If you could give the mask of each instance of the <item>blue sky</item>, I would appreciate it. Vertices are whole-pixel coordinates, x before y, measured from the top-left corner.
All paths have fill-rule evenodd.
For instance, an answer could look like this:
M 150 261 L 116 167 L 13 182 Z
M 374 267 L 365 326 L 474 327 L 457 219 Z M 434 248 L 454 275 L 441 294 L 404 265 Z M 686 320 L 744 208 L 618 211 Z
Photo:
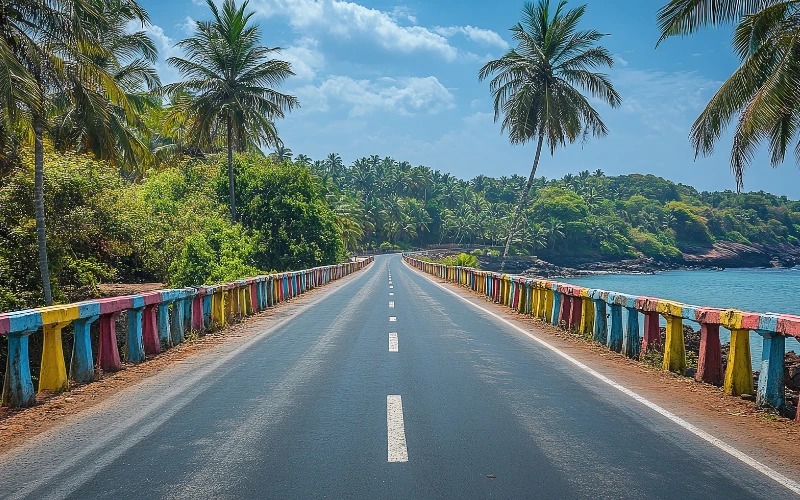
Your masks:
M 527 175 L 536 145 L 510 146 L 493 119 L 488 83 L 478 83 L 477 70 L 488 60 L 502 56 L 512 42 L 507 29 L 519 20 L 522 1 L 490 1 L 251 0 L 249 5 L 262 28 L 264 45 L 283 47 L 281 58 L 292 61 L 296 74 L 282 90 L 298 96 L 303 107 L 278 124 L 282 140 L 294 151 L 318 159 L 337 151 L 348 164 L 358 157 L 376 154 L 425 165 L 466 179 L 479 175 Z M 705 190 L 733 189 L 735 185 L 729 167 L 730 136 L 722 140 L 714 157 L 695 159 L 687 137 L 691 125 L 710 97 L 738 65 L 729 45 L 730 29 L 708 30 L 692 38 L 668 40 L 656 50 L 656 12 L 665 0 L 589 0 L 583 26 L 611 34 L 602 41 L 617 60 L 609 74 L 624 102 L 620 109 L 599 108 L 610 131 L 608 137 L 557 150 L 554 156 L 543 156 L 538 173 L 549 178 L 600 168 L 608 174 L 652 173 Z M 180 76 L 163 62 L 166 57 L 178 54 L 173 44 L 191 32 L 191 20 L 209 18 L 208 7 L 200 0 L 140 0 L 150 13 L 153 25 L 147 29 L 160 48 L 159 74 L 166 83 Z M 792 157 L 777 169 L 772 169 L 762 154 L 745 174 L 745 187 L 800 199 L 800 173 Z M 573 8 L 584 2 L 570 1 Z

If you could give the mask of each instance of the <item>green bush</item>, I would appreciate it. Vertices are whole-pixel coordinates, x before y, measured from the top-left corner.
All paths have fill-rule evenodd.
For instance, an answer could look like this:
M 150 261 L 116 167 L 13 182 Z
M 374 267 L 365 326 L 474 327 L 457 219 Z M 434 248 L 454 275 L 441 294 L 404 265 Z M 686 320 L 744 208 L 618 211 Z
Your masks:
M 242 225 L 252 230 L 257 237 L 257 247 L 254 258 L 258 268 L 284 270 L 305 268 L 336 263 L 345 259 L 345 249 L 336 221 L 336 217 L 321 193 L 321 189 L 306 168 L 288 163 L 276 164 L 263 156 L 244 154 L 236 156 L 235 165 L 236 176 L 235 191 L 237 199 L 237 212 Z M 228 184 L 226 163 L 220 159 L 218 164 L 219 174 L 216 183 L 218 195 L 223 202 L 228 202 Z
M 442 260 L 443 264 L 451 266 L 458 266 L 463 267 L 478 268 L 479 263 L 476 256 L 464 253 L 460 253 L 459 255 L 453 256 L 448 257 Z
M 482 256 L 484 255 L 484 251 L 481 249 L 477 248 L 473 250 L 472 250 L 471 254 L 477 256 Z

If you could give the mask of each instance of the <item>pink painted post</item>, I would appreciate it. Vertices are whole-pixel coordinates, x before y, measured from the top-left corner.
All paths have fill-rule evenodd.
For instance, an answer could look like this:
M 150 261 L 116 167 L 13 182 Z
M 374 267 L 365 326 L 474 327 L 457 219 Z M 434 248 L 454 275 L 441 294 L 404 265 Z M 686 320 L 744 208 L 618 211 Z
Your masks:
M 198 331 L 203 328 L 203 296 L 199 293 L 194 296 L 192 304 L 192 329 Z
M 146 355 L 156 355 L 160 353 L 160 343 L 158 338 L 157 319 L 157 312 L 158 304 L 151 304 L 145 306 L 143 313 L 143 343 Z
M 99 345 L 98 364 L 104 372 L 115 372 L 121 370 L 121 366 L 117 341 L 115 321 L 120 312 L 116 311 L 109 314 L 100 315 L 100 332 Z

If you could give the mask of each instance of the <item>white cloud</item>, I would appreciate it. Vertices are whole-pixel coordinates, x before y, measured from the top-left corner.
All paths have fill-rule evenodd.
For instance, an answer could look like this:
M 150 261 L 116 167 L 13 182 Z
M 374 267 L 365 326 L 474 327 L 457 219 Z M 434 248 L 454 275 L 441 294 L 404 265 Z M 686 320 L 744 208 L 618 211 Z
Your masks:
M 128 27 L 129 31 L 140 30 L 144 31 L 154 42 L 158 50 L 158 58 L 154 66 L 161 79 L 162 84 L 172 83 L 180 80 L 180 73 L 174 68 L 169 66 L 165 61 L 170 57 L 177 56 L 181 56 L 180 50 L 174 47 L 176 42 L 171 38 L 165 34 L 163 29 L 157 25 L 149 25 L 143 28 L 139 25 L 134 23 L 133 25 L 129 24 Z
M 407 20 L 412 23 L 417 23 L 417 18 L 408 7 L 402 6 L 395 6 L 390 16 L 396 21 Z
M 655 132 L 671 131 L 685 134 L 691 124 L 722 82 L 709 79 L 695 72 L 668 72 L 656 70 L 644 70 L 623 68 L 613 70 L 610 75 L 615 87 L 623 97 L 622 112 L 636 117 L 646 126 Z
M 193 35 L 195 31 L 196 21 L 192 17 L 187 15 L 184 22 L 177 25 L 177 27 L 187 35 Z
M 433 76 L 426 77 L 380 78 L 374 81 L 368 80 L 358 80 L 345 76 L 332 76 L 319 86 L 307 85 L 294 91 L 298 97 L 305 112 L 330 110 L 332 101 L 348 108 L 350 117 L 360 116 L 377 111 L 393 112 L 405 116 L 412 116 L 418 114 L 434 114 L 454 107 L 454 95 Z
M 614 54 L 612 57 L 614 61 L 624 67 L 627 67 L 629 63 L 622 56 L 618 54 Z
M 469 40 L 482 45 L 496 47 L 505 50 L 509 49 L 509 44 L 501 38 L 499 34 L 491 30 L 479 28 L 467 25 L 467 26 L 434 27 L 433 31 L 445 37 L 450 38 L 458 34 L 463 34 Z
M 317 72 L 323 68 L 325 62 L 323 54 L 318 49 L 318 44 L 315 39 L 308 37 L 303 37 L 294 41 L 292 45 L 283 49 L 280 54 L 280 59 L 285 60 L 291 63 L 297 79 L 304 80 L 313 80 Z
M 322 34 L 348 39 L 366 38 L 384 49 L 406 53 L 422 51 L 434 53 L 448 61 L 456 61 L 460 51 L 449 43 L 448 38 L 458 33 L 462 34 L 472 41 L 481 45 L 504 48 L 508 48 L 508 44 L 494 31 L 469 26 L 431 29 L 417 24 L 417 19 L 407 7 L 396 7 L 390 12 L 366 7 L 357 3 L 344 0 L 253 0 L 251 5 L 259 15 L 266 17 L 281 16 L 287 18 L 289 23 L 295 30 L 305 33 L 313 30 L 317 38 Z M 411 22 L 411 26 L 400 25 L 405 22 Z

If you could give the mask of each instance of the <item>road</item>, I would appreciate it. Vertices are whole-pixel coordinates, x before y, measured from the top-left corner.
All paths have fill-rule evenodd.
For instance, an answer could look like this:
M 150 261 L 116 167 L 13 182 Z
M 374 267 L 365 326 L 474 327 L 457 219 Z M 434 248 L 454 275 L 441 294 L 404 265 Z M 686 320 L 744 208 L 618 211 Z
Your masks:
M 459 498 L 786 498 L 792 494 L 781 485 L 600 380 L 569 365 L 565 360 L 486 312 L 473 307 L 404 265 L 398 255 L 378 257 L 372 267 L 314 296 L 281 320 L 251 318 L 265 330 L 231 349 L 193 357 L 151 377 L 0 458 L 0 497 L 12 498 Z

